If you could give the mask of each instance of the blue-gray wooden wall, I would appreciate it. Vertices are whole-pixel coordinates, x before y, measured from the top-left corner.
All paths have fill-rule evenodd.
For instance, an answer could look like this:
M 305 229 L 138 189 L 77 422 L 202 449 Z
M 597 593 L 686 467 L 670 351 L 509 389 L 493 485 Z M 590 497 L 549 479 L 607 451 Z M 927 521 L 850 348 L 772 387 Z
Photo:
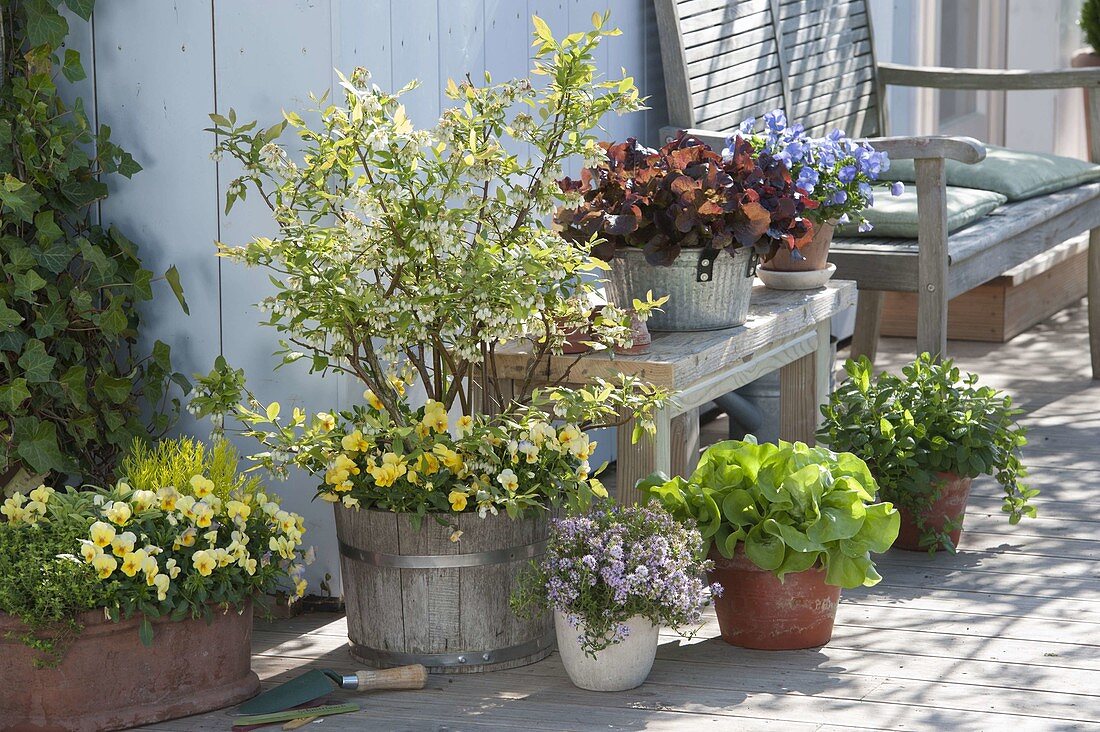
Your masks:
M 666 117 L 658 42 L 651 0 L 175 0 L 100 0 L 90 24 L 71 18 L 70 45 L 81 51 L 89 77 L 75 87 L 98 123 L 110 126 L 113 139 L 132 153 L 145 169 L 130 181 L 115 179 L 100 212 L 103 222 L 117 224 L 140 248 L 147 266 L 160 273 L 172 263 L 179 268 L 192 314 L 185 318 L 162 285 L 146 315 L 146 334 L 171 344 L 175 365 L 186 373 L 207 372 L 218 353 L 245 370 L 258 397 L 318 409 L 338 408 L 359 396 L 360 388 L 334 377 L 322 379 L 292 366 L 274 372 L 275 332 L 259 325 L 261 318 L 254 306 L 270 289 L 264 272 L 217 260 L 213 242 L 239 243 L 273 231 L 268 211 L 253 198 L 223 215 L 224 187 L 238 174 L 232 161 L 213 162 L 208 114 L 235 108 L 241 118 L 278 122 L 281 110 L 307 107 L 309 94 L 336 88 L 334 68 L 369 67 L 378 85 L 394 89 L 417 77 L 424 85 L 406 99 L 412 121 L 430 127 L 445 101 L 441 91 L 447 79 L 489 70 L 496 79 L 525 75 L 528 68 L 532 13 L 545 19 L 557 35 L 589 28 L 592 12 L 608 10 L 623 34 L 600 48 L 600 66 L 614 74 L 624 66 L 650 100 L 651 111 L 606 121 L 609 140 L 633 135 L 653 142 Z M 318 560 L 308 573 L 315 591 L 318 580 L 329 572 L 339 593 L 338 564 L 329 505 L 310 502 L 314 487 L 308 478 L 299 476 L 276 486 L 288 506 L 307 515 L 307 542 L 316 547 Z M 209 429 L 185 418 L 179 428 L 204 437 Z

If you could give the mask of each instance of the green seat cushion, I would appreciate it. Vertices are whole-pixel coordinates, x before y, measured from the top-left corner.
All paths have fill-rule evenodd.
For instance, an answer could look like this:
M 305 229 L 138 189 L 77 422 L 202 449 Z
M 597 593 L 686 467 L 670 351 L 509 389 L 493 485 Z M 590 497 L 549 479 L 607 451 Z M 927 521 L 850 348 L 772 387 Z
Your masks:
M 864 215 L 873 226 L 872 231 L 859 233 L 854 223 L 838 227 L 838 236 L 852 236 L 918 238 L 917 194 L 911 185 L 902 195 L 896 197 L 881 193 L 875 196 L 875 205 L 864 211 Z M 961 187 L 947 186 L 947 202 L 948 232 L 953 232 L 966 226 L 1004 204 L 1007 200 L 1005 196 L 995 192 Z
M 1010 201 L 1017 201 L 1053 192 L 1100 179 L 1100 166 L 1082 160 L 1042 153 L 1026 152 L 987 145 L 987 156 L 982 162 L 971 165 L 952 160 L 946 162 L 947 185 L 993 191 L 1002 194 Z M 915 181 L 915 166 L 912 160 L 892 161 L 889 171 L 882 177 L 887 180 Z

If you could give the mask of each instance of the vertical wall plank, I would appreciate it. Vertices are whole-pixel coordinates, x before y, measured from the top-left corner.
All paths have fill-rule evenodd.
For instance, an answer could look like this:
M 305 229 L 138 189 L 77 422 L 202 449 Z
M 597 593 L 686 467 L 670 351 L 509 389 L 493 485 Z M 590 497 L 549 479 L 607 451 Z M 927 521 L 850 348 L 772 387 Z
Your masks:
M 642 4 L 651 4 L 651 0 L 607 0 L 606 4 L 611 13 L 610 25 L 623 31 L 623 35 L 607 40 L 606 77 L 613 79 L 622 78 L 624 69 L 626 76 L 632 77 L 642 96 L 644 95 L 646 65 L 644 60 L 646 38 L 643 29 L 644 15 Z M 608 140 L 621 141 L 633 135 L 646 145 L 645 111 L 628 115 L 608 114 L 603 122 Z
M 393 86 L 396 90 L 415 78 L 421 82 L 420 87 L 404 97 L 408 116 L 417 127 L 428 127 L 434 125 L 440 114 L 440 86 L 445 79 L 441 79 L 439 29 L 439 10 L 436 0 L 392 0 L 391 5 L 392 18 Z
M 262 0 L 214 0 L 217 106 L 221 114 L 235 107 L 241 120 L 258 119 L 264 127 L 280 120 L 282 109 L 305 111 L 310 105 L 309 92 L 319 95 L 330 89 L 333 63 L 332 31 L 329 1 L 303 0 L 273 4 Z M 223 320 L 225 324 L 224 354 L 231 364 L 245 368 L 250 386 L 261 400 L 302 406 L 309 412 L 339 407 L 338 379 L 309 375 L 302 362 L 273 371 L 279 360 L 270 355 L 277 349 L 277 332 L 260 324 L 264 317 L 254 305 L 272 292 L 266 272 L 225 261 L 222 266 Z M 304 515 L 308 528 L 306 543 L 316 546 L 318 560 L 307 575 L 314 584 L 329 572 L 333 577 L 334 592 L 339 590 L 339 574 L 331 508 L 323 502 L 311 502 L 316 481 L 297 471 L 287 483 L 272 486 L 284 496 L 284 505 Z M 226 243 L 241 244 L 256 236 L 271 235 L 275 230 L 270 212 L 254 194 L 221 219 L 221 237 Z M 217 192 L 219 201 L 224 201 L 224 189 L 241 171 L 235 162 L 225 158 L 219 165 L 221 190 Z M 255 444 L 242 443 L 242 450 L 255 451 Z M 293 137 L 284 140 L 292 146 Z
M 146 267 L 158 274 L 174 263 L 179 270 L 191 313 L 186 317 L 163 281 L 154 287 L 155 299 L 143 312 L 145 348 L 157 337 L 171 346 L 174 366 L 185 374 L 208 371 L 219 351 L 219 305 L 218 264 L 214 248 L 217 232 L 215 165 L 209 155 L 215 143 L 212 135 L 203 131 L 209 124 L 208 113 L 213 110 L 213 73 L 210 5 L 198 3 L 178 5 L 122 0 L 98 5 L 95 15 L 95 59 L 99 122 L 112 128 L 112 139 L 132 154 L 144 168 L 130 180 L 115 175 L 107 178 L 111 195 L 100 205 L 103 223 L 118 225 L 123 234 L 135 242 Z M 208 432 L 185 413 L 179 428 L 204 435 Z M 91 75 L 93 58 L 84 55 L 86 69 Z
M 444 86 L 447 79 L 454 79 L 457 84 L 468 74 L 475 84 L 483 84 L 486 65 L 485 0 L 448 0 L 439 16 L 439 81 L 438 90 L 441 108 L 454 104 L 444 95 Z
M 391 40 L 391 9 L 389 0 L 332 0 L 332 27 L 333 65 L 348 76 L 356 66 L 362 66 L 371 72 L 373 81 L 386 91 L 393 87 L 392 71 L 393 59 Z M 338 82 L 334 76 L 333 89 L 337 89 Z

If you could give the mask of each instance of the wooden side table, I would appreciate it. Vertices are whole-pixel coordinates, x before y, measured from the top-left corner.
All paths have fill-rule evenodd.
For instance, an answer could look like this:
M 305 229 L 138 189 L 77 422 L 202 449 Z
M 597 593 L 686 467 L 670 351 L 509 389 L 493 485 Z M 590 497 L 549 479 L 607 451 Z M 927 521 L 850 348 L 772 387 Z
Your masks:
M 539 378 L 540 383 L 552 383 L 564 379 L 566 383 L 583 384 L 598 376 L 611 380 L 621 372 L 676 391 L 676 399 L 656 415 L 657 432 L 653 438 L 644 437 L 636 444 L 631 444 L 632 423 L 618 428 L 617 480 L 619 501 L 630 504 L 640 496 L 633 486 L 656 469 L 675 475 L 691 472 L 698 452 L 698 408 L 711 400 L 780 368 L 780 435 L 785 439 L 813 443 L 820 405 L 828 395 L 831 365 L 830 318 L 855 304 L 856 286 L 851 281 L 834 281 L 819 289 L 804 291 L 777 291 L 758 286 L 753 291 L 749 317 L 743 326 L 719 331 L 655 333 L 648 353 L 624 357 L 597 352 L 580 358 L 566 355 L 546 358 L 545 371 Z M 528 347 L 516 346 L 496 352 L 498 375 L 503 378 L 521 378 L 532 356 Z

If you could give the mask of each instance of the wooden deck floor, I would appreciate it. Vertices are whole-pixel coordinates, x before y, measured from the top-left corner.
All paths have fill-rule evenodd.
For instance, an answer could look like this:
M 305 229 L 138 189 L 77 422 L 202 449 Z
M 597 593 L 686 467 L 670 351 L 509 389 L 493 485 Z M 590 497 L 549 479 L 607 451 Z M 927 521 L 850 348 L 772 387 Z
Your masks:
M 1009 390 L 1026 410 L 1031 439 L 1025 455 L 1042 494 L 1036 501 L 1040 517 L 1012 528 L 1002 519 L 996 483 L 982 479 L 973 490 L 960 554 L 929 556 L 893 550 L 879 562 L 885 581 L 871 589 L 844 592 L 833 641 L 822 649 L 791 652 L 757 652 L 733 648 L 719 640 L 714 617 L 691 643 L 665 634 L 650 681 L 635 691 L 613 694 L 586 693 L 571 686 L 556 655 L 528 668 L 482 675 L 433 677 L 421 692 L 387 692 L 357 698 L 363 711 L 309 725 L 307 730 L 749 730 L 830 732 L 845 729 L 966 730 L 1100 730 L 1100 404 L 1100 383 L 1089 380 L 1084 310 L 1078 307 L 1002 346 L 952 343 L 952 354 L 961 365 L 982 374 L 990 384 Z M 355 668 L 345 649 L 345 624 L 341 617 L 313 615 L 256 627 L 254 667 L 266 683 L 287 679 L 307 667 Z M 223 712 L 150 726 L 164 732 L 228 729 L 232 719 Z M 910 351 L 911 341 L 886 340 L 882 365 L 898 365 Z

